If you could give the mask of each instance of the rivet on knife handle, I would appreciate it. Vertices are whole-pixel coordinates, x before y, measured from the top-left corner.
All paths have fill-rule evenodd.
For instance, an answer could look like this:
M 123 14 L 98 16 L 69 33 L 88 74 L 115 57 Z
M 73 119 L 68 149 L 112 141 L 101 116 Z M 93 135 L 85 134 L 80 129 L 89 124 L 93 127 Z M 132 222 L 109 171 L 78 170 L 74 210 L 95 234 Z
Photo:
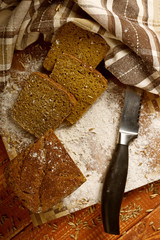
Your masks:
M 138 121 L 139 113 L 141 102 L 141 93 L 132 88 L 128 87 L 126 91 L 122 116 L 119 132 L 119 142 L 117 145 L 110 164 L 108 168 L 102 191 L 102 202 L 101 206 L 102 210 L 102 216 L 104 231 L 110 234 L 114 234 L 118 235 L 120 234 L 119 225 L 119 218 L 121 205 L 125 188 L 126 181 L 128 169 L 128 145 L 131 140 L 137 137 L 139 128 Z

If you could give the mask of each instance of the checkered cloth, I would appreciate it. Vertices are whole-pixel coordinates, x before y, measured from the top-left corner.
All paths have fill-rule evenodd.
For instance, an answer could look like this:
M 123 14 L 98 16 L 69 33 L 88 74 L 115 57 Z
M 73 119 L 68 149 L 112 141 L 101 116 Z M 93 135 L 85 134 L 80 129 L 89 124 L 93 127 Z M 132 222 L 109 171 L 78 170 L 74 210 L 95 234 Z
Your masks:
M 9 78 L 9 74 L 15 49 L 20 50 L 25 48 L 38 39 L 40 34 L 44 34 L 44 40 L 52 42 L 54 32 L 62 25 L 67 22 L 71 21 L 83 28 L 99 34 L 104 38 L 110 47 L 109 51 L 105 58 L 105 67 L 118 79 L 124 84 L 133 85 L 156 94 L 160 94 L 160 0 L 75 0 L 25 0 L 1 0 L 0 5 L 0 84 L 3 89 Z

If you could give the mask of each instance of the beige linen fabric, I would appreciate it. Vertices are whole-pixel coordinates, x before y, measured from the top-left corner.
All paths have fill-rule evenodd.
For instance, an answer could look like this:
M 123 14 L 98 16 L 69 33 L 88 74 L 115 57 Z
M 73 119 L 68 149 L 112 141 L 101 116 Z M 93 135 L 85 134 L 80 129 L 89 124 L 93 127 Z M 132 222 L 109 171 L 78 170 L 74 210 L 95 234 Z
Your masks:
M 0 2 L 0 85 L 2 89 L 7 83 L 9 76 L 9 71 L 11 67 L 13 55 L 15 49 L 21 50 L 37 40 L 40 34 L 44 34 L 44 40 L 52 42 L 52 39 L 56 30 L 65 23 L 71 21 L 84 28 L 99 34 L 104 38 L 110 47 L 110 50 L 105 58 L 105 67 L 124 84 L 133 85 L 159 95 L 160 93 L 160 0 L 79 0 L 75 1 L 71 0 L 23 0 L 19 1 L 13 0 L 4 0 Z

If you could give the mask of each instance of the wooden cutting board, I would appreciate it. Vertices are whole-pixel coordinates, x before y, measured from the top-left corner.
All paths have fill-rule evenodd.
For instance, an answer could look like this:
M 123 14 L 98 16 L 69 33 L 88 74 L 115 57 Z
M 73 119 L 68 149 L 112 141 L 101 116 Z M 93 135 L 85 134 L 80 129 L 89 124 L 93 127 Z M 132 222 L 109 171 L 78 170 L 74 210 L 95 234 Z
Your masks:
M 106 170 L 112 156 L 118 137 L 118 130 L 123 104 L 125 89 L 117 80 L 106 71 L 105 75 L 108 79 L 108 88 L 76 124 L 72 126 L 68 126 L 64 123 L 60 128 L 56 129 L 55 133 L 62 142 L 73 159 L 86 177 L 87 181 L 78 189 L 60 203 L 55 206 L 48 213 L 34 214 L 31 213 L 31 218 L 35 226 L 48 221 L 52 219 L 60 217 L 100 202 L 101 198 L 101 191 Z M 130 144 L 129 155 L 129 166 L 128 177 L 125 192 L 129 191 L 157 180 L 160 178 L 160 167 L 159 163 L 160 155 L 160 97 L 145 92 L 143 97 L 142 106 L 140 114 L 140 123 L 139 136 Z M 16 51 L 14 55 L 13 63 L 11 71 L 11 77 L 7 89 L 2 96 L 2 106 L 1 133 L 10 161 L 24 148 L 34 141 L 35 138 L 20 128 L 10 117 L 10 111 L 23 85 L 25 80 L 30 73 L 36 71 L 40 71 L 45 72 L 42 66 L 43 61 L 49 48 L 49 44 L 44 43 L 42 39 L 23 51 Z

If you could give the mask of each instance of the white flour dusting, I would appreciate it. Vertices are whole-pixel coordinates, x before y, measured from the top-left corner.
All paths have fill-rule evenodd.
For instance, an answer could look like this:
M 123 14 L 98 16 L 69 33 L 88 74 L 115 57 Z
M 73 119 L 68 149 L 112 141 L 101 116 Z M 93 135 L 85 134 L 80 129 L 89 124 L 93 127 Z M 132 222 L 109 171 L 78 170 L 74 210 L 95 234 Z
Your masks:
M 130 183 L 134 181 L 136 187 L 137 186 L 141 183 L 141 185 L 144 185 L 150 182 L 158 180 L 160 177 L 160 166 L 159 162 L 160 154 L 160 119 L 156 113 L 154 114 L 148 114 L 144 111 L 142 106 L 141 113 L 141 119 L 146 119 L 146 121 L 141 121 L 141 125 L 138 138 L 134 140 L 134 141 L 130 146 L 130 157 L 128 177 L 128 182 L 126 189 L 132 189 L 132 184 Z
M 118 137 L 118 130 L 124 98 L 124 89 L 110 81 L 108 84 L 108 88 L 90 108 L 77 123 L 72 126 L 63 125 L 55 131 L 56 134 L 61 141 L 72 158 L 79 167 L 87 180 L 84 184 L 68 197 L 64 199 L 63 204 L 72 212 L 99 202 L 101 198 L 101 192 L 104 176 L 108 165 L 111 159 Z M 160 120 L 156 113 L 152 114 L 147 113 L 142 105 L 140 117 L 140 125 L 139 136 L 130 144 L 129 151 L 129 166 L 127 182 L 125 192 L 139 187 L 148 183 L 159 179 L 160 173 L 159 159 L 160 153 Z M 1 134 L 5 136 L 8 142 L 8 152 L 13 151 L 13 147 L 15 147 L 18 153 L 36 139 L 33 137 L 16 124 L 10 117 L 10 111 L 14 103 L 23 84 L 23 80 L 31 72 L 40 70 L 42 66 L 43 56 L 36 65 L 35 62 L 27 60 L 25 63 L 25 70 L 16 72 L 12 71 L 12 77 L 5 92 L 1 96 L 1 117 L 0 121 L 1 129 Z

